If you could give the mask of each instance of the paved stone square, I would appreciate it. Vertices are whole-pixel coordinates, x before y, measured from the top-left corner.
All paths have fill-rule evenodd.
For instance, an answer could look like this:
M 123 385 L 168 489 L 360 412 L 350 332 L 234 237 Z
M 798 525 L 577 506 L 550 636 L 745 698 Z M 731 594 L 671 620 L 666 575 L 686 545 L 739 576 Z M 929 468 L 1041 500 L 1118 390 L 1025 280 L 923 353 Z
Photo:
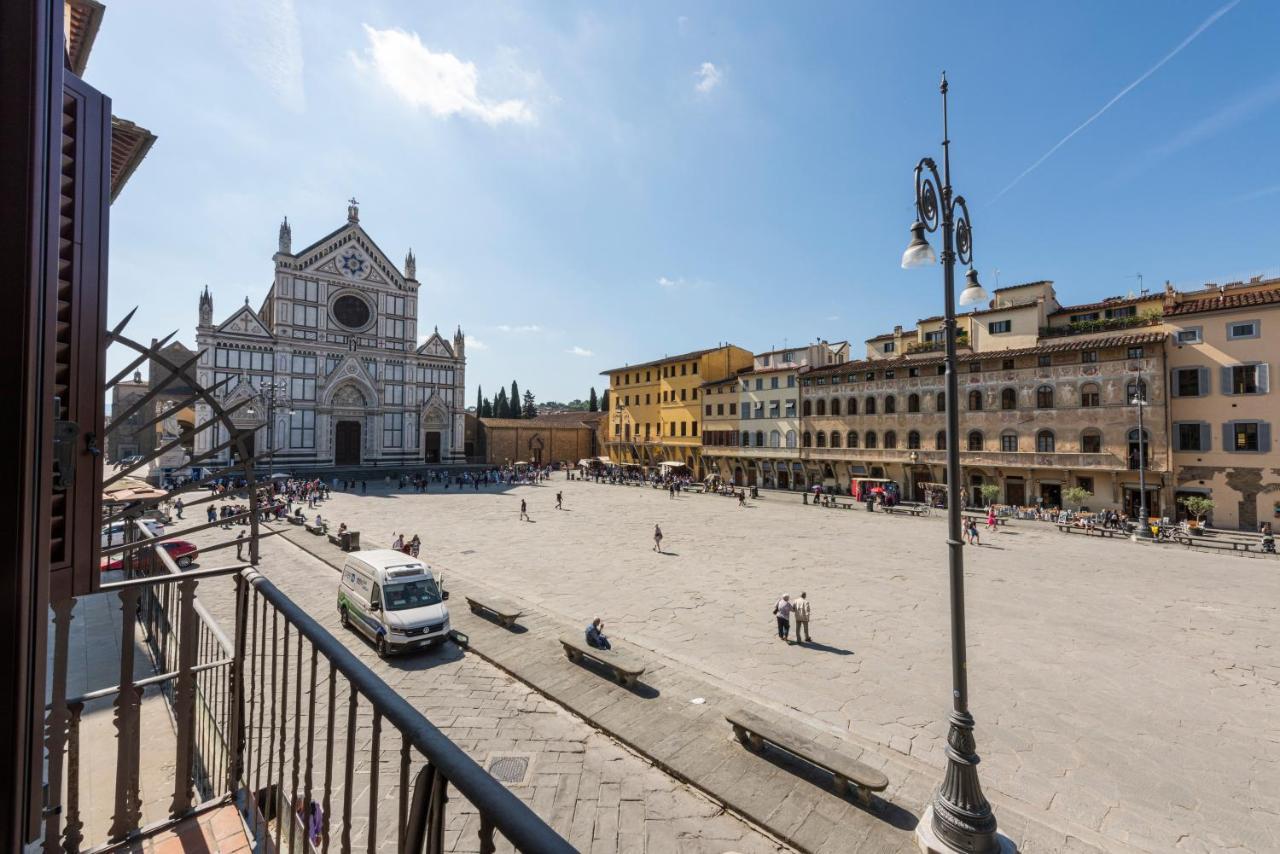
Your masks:
M 423 537 L 423 555 L 446 573 L 480 582 L 567 621 L 584 624 L 600 614 L 613 634 L 697 671 L 722 687 L 939 770 L 951 689 L 944 519 L 915 519 L 804 506 L 795 494 L 765 493 L 746 510 L 727 498 L 580 482 L 557 477 L 544 486 L 420 495 L 371 483 L 369 496 L 338 494 L 321 509 L 325 517 L 361 531 L 365 548 L 385 547 L 396 531 Z M 985 791 L 1000 808 L 1126 851 L 1267 851 L 1280 849 L 1280 672 L 1274 648 L 1276 606 L 1280 601 L 1280 562 L 1060 534 L 1052 525 L 1017 520 L 966 552 L 970 686 Z M 814 645 L 795 647 L 777 639 L 771 609 L 780 593 L 805 590 L 813 601 Z M 665 555 L 652 552 L 653 523 L 663 527 Z M 518 521 L 519 499 L 528 500 L 532 522 Z M 555 491 L 564 490 L 566 511 L 554 510 Z

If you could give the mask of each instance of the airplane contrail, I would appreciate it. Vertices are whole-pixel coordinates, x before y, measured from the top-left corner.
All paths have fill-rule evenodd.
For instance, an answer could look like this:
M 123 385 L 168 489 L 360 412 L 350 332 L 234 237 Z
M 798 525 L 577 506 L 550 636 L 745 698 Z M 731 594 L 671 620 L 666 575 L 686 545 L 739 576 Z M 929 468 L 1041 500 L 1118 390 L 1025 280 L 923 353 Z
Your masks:
M 1154 65 L 1120 91 L 1097 111 L 1053 146 L 1049 150 L 1014 179 L 992 199 L 992 203 L 998 200 L 1069 141 L 1095 121 L 1126 95 L 1171 60 L 1218 20 L 1239 4 L 1242 0 L 1231 0 L 1208 17 L 1191 33 L 1174 48 Z

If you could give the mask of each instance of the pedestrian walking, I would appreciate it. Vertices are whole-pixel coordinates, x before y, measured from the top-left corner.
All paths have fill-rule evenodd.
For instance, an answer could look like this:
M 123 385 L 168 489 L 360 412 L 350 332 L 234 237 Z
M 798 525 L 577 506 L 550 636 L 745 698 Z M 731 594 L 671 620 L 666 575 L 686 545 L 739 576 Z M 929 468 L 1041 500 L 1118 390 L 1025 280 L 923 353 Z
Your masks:
M 659 525 L 655 523 L 654 534 L 654 545 L 653 550 L 659 553 L 662 553 L 661 542 L 662 544 L 663 534 Z
M 797 601 L 793 604 L 795 617 L 797 642 L 811 642 L 812 640 L 809 630 L 811 608 L 806 592 L 802 592 Z
M 243 541 L 246 533 L 243 530 L 238 533 L 236 539 L 236 557 L 237 561 L 243 560 L 242 550 L 243 546 Z
M 790 626 L 790 617 L 795 607 L 790 600 L 789 594 L 784 594 L 780 600 L 775 604 L 774 613 L 777 619 L 777 629 L 779 638 L 787 642 Z
M 207 506 L 207 522 L 212 525 L 217 519 L 217 512 L 215 507 L 211 504 Z
M 175 508 L 178 519 L 183 519 L 184 504 L 181 497 L 177 497 L 175 504 Z
M 529 516 L 527 512 L 527 505 L 526 500 L 522 498 L 520 505 L 520 519 L 524 521 L 530 521 Z
M 556 495 L 556 502 L 555 509 L 559 510 L 563 510 L 562 503 L 562 492 L 558 491 Z
M 979 530 L 975 519 L 971 518 L 967 521 L 968 529 L 968 540 L 970 545 L 980 545 Z
M 995 531 L 997 524 L 995 505 L 992 504 L 988 506 L 988 511 L 986 523 L 989 531 Z

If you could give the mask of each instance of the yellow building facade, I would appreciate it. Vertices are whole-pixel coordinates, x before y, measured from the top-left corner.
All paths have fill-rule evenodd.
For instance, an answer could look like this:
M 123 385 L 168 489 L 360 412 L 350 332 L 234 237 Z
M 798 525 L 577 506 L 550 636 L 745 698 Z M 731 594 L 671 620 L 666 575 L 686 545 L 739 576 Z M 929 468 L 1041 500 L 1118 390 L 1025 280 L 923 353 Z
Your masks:
M 664 462 L 683 462 L 696 477 L 702 478 L 701 393 L 703 383 L 732 377 L 753 365 L 753 354 L 746 349 L 729 344 L 608 370 L 601 373 L 609 378 L 610 404 L 605 449 L 611 461 L 618 465 L 636 466 L 646 471 Z

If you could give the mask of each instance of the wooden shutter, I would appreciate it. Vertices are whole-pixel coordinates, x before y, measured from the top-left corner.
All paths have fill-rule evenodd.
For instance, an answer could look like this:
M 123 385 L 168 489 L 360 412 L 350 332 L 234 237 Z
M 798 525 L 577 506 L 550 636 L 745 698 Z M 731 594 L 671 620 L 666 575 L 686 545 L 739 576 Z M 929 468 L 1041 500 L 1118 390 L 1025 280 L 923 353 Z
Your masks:
M 1270 452 L 1271 446 L 1270 426 L 1269 422 L 1259 422 L 1257 426 L 1258 444 L 1258 452 L 1265 454 Z
M 1170 370 L 1170 397 L 1181 397 L 1179 385 L 1179 368 L 1175 368 Z
M 96 450 L 103 431 L 108 214 L 110 167 L 110 99 L 68 72 L 64 77 L 56 312 L 54 336 L 54 394 L 58 402 L 55 419 L 76 424 L 79 432 L 69 436 L 74 473 L 70 485 L 55 483 L 50 516 L 50 598 L 89 593 L 97 587 L 100 548 L 101 456 Z
M 1225 395 L 1229 395 L 1233 394 L 1232 371 L 1231 367 L 1222 367 L 1220 370 L 1220 392 Z
M 1211 428 L 1209 424 L 1205 422 L 1200 422 L 1200 451 L 1208 453 L 1211 449 Z
M 1257 364 L 1256 373 L 1256 382 L 1258 393 L 1269 393 L 1269 365 L 1266 363 Z
M 1223 424 L 1223 451 L 1228 452 L 1235 452 L 1234 437 L 1234 426 L 1233 422 L 1227 422 Z
M 1211 392 L 1209 382 L 1209 369 L 1201 367 L 1197 369 L 1199 374 L 1198 379 L 1198 390 L 1199 396 L 1208 396 Z

